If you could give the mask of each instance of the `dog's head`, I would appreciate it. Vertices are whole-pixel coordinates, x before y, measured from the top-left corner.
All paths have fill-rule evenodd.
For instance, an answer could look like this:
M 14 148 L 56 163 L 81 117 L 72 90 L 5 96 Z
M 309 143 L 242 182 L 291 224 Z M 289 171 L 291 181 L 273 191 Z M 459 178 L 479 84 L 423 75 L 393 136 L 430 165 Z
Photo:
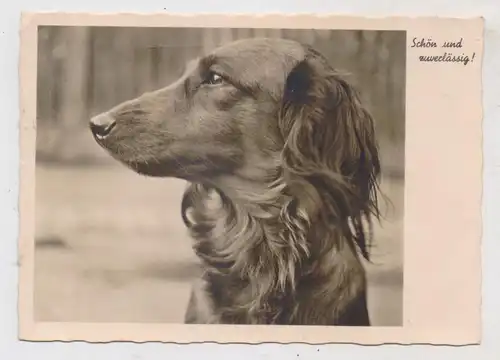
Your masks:
M 252 39 L 236 42 L 218 49 L 209 55 L 188 64 L 185 74 L 171 85 L 123 103 L 91 120 L 91 128 L 98 143 L 106 149 L 118 160 L 140 173 L 152 176 L 173 176 L 192 180 L 209 179 L 222 174 L 232 174 L 246 167 L 252 173 L 251 167 L 267 162 L 271 156 L 279 152 L 283 147 L 284 139 L 280 133 L 278 121 L 286 78 L 298 61 L 304 57 L 306 51 L 300 45 L 290 41 Z
M 129 101 L 93 118 L 90 125 L 96 141 L 118 160 L 139 173 L 151 176 L 177 177 L 197 182 L 212 182 L 216 179 L 239 177 L 247 181 L 265 183 L 281 177 L 290 193 L 296 198 L 296 209 L 305 213 L 310 220 L 319 217 L 344 220 L 372 212 L 376 207 L 375 187 L 380 168 L 373 119 L 350 84 L 315 50 L 293 41 L 280 39 L 247 39 L 231 43 L 192 63 L 182 77 L 171 85 Z M 354 227 L 362 226 L 355 221 Z

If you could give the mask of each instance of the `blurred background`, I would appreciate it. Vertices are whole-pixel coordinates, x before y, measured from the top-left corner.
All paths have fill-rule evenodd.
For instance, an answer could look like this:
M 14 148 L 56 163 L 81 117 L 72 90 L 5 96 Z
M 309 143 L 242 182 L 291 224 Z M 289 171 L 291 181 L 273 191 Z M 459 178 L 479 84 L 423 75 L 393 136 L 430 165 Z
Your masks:
M 283 37 L 310 44 L 324 54 L 335 67 L 351 73 L 351 80 L 361 92 L 362 98 L 375 117 L 382 157 L 383 177 L 381 187 L 388 201 L 382 201 L 384 220 L 376 226 L 373 262 L 367 265 L 369 276 L 369 305 L 374 325 L 397 326 L 402 324 L 405 96 L 406 33 L 399 31 L 252 29 L 73 27 L 44 27 L 38 33 L 36 204 L 35 291 L 35 316 L 38 321 L 108 322 L 153 322 L 176 323 L 182 322 L 190 291 L 190 283 L 197 274 L 196 259 L 180 216 L 180 204 L 185 182 L 172 179 L 154 179 L 142 177 L 116 163 L 93 140 L 87 125 L 91 116 L 144 92 L 165 86 L 183 73 L 186 62 L 232 40 L 249 37 Z

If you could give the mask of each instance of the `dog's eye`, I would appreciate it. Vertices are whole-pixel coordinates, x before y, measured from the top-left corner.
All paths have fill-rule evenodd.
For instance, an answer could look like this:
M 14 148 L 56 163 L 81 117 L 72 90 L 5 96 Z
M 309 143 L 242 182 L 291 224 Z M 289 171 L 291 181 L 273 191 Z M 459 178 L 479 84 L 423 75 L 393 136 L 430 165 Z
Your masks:
M 220 75 L 214 72 L 210 72 L 207 76 L 203 82 L 205 84 L 212 85 L 216 85 L 221 84 L 224 82 L 224 78 Z

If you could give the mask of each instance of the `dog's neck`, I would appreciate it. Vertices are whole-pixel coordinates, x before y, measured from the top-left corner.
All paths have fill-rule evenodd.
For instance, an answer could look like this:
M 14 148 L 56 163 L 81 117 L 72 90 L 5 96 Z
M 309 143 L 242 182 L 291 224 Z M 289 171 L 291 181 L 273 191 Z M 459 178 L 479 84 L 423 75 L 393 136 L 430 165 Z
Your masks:
M 223 177 L 214 181 L 214 186 L 221 195 L 232 203 L 235 208 L 249 216 L 261 219 L 268 219 L 278 216 L 282 208 L 286 202 L 290 201 L 290 196 L 286 194 L 286 184 L 280 179 L 268 182 L 256 181 L 249 179 L 234 177 Z
M 270 303 L 278 301 L 283 297 L 292 296 L 299 282 L 312 270 L 328 287 L 330 283 L 342 284 L 348 279 L 343 279 L 346 267 L 358 265 L 357 258 L 348 247 L 337 247 L 341 234 L 330 229 L 322 229 L 318 223 L 312 226 L 306 215 L 292 205 L 296 200 L 281 177 L 268 183 L 235 177 L 218 178 L 209 184 L 200 185 L 205 189 L 214 189 L 218 196 L 209 199 L 208 192 L 197 197 L 200 201 L 193 205 L 193 223 L 205 223 L 203 227 L 191 227 L 191 232 L 196 241 L 195 248 L 199 256 L 207 263 L 212 275 L 226 277 L 234 284 L 233 289 L 239 288 L 238 302 L 234 308 L 254 315 L 264 313 L 272 318 L 266 321 L 275 321 L 280 312 L 279 304 L 270 310 Z M 345 299 L 352 298 L 359 289 L 352 288 L 347 290 L 349 294 L 337 294 Z M 338 276 L 337 280 L 331 282 L 331 276 Z M 311 236 L 315 242 L 311 247 Z M 206 202 L 212 202 L 212 206 L 208 206 Z

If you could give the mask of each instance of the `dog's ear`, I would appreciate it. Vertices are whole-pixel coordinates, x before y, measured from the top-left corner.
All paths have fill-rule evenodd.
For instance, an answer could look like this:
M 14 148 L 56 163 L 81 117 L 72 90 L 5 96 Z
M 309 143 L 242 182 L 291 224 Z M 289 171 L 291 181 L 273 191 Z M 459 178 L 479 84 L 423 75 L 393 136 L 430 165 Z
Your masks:
M 291 189 L 297 197 L 297 208 L 305 214 L 310 222 L 324 221 L 327 226 L 334 225 L 338 227 L 357 244 L 365 257 L 367 257 L 365 232 L 362 219 L 370 219 L 371 214 L 378 216 L 377 193 L 377 181 L 380 171 L 379 155 L 372 116 L 363 105 L 355 89 L 317 53 L 311 51 L 307 57 L 297 64 L 289 74 L 285 85 L 279 126 L 285 142 L 282 156 L 285 179 Z

